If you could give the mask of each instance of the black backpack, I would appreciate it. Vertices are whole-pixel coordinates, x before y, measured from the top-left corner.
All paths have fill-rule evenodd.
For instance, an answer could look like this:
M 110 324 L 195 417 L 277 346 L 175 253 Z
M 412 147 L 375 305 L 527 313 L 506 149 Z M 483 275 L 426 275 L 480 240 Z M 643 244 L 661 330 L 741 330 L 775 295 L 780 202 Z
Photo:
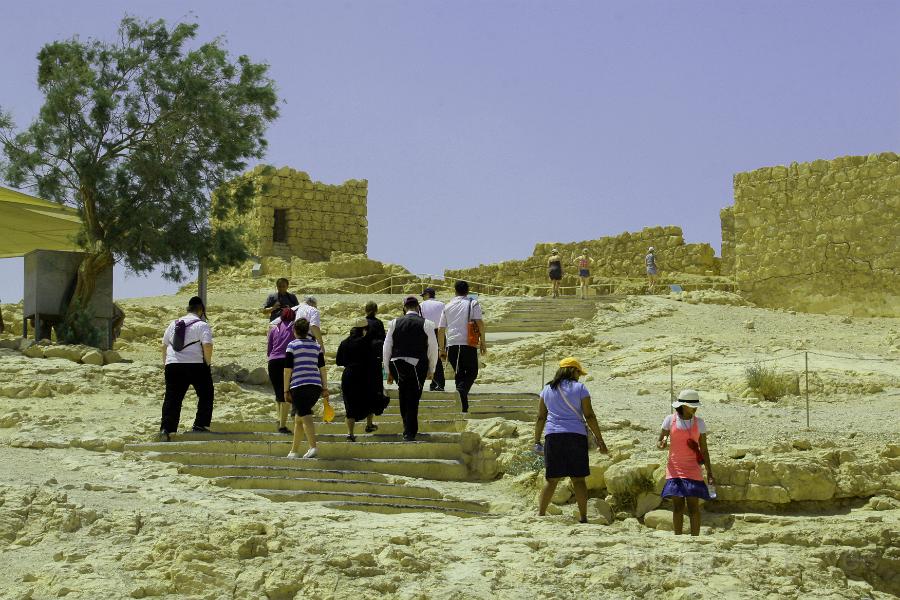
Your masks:
M 190 326 L 200 321 L 200 319 L 195 320 L 188 323 L 181 319 L 179 319 L 175 325 L 172 342 L 172 347 L 177 353 L 183 350 L 187 347 L 194 344 L 199 343 L 199 340 L 186 344 L 185 343 L 185 338 L 187 330 Z

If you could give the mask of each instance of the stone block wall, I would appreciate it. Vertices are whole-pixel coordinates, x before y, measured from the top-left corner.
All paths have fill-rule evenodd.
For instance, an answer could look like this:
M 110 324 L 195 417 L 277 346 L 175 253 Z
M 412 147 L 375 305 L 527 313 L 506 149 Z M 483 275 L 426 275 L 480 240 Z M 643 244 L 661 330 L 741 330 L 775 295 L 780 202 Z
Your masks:
M 253 207 L 247 214 L 228 217 L 235 221 L 241 221 L 247 232 L 247 241 L 252 253 L 260 257 L 279 256 L 288 259 L 295 257 L 316 261 L 328 260 L 333 252 L 365 254 L 367 247 L 367 180 L 349 180 L 339 185 L 331 185 L 311 180 L 307 173 L 284 167 L 276 170 L 270 167 L 259 166 L 243 176 L 252 179 L 258 191 L 253 201 Z M 286 238 L 280 242 L 275 240 L 276 210 L 284 210 Z
M 654 247 L 658 265 L 663 276 L 675 273 L 687 273 L 701 275 L 719 275 L 719 260 L 709 244 L 685 244 L 681 228 L 676 226 L 645 228 L 639 232 L 628 232 L 615 236 L 571 243 L 537 243 L 530 258 L 519 260 L 513 260 L 470 268 L 445 271 L 445 278 L 459 278 L 499 286 L 529 284 L 547 284 L 547 260 L 553 248 L 557 248 L 563 260 L 564 285 L 575 285 L 579 272 L 574 260 L 586 247 L 594 261 L 591 271 L 594 281 L 607 277 L 627 277 L 642 278 L 646 276 L 644 258 L 650 246 Z
M 880 316 L 900 316 L 900 157 L 893 153 L 883 153 L 764 168 L 734 175 L 734 274 L 739 290 L 759 306 L 789 307 L 805 311 Z
M 721 233 L 721 253 L 720 274 L 726 276 L 732 276 L 734 271 L 734 253 L 735 249 L 734 228 L 734 212 L 733 207 L 727 207 L 720 210 Z

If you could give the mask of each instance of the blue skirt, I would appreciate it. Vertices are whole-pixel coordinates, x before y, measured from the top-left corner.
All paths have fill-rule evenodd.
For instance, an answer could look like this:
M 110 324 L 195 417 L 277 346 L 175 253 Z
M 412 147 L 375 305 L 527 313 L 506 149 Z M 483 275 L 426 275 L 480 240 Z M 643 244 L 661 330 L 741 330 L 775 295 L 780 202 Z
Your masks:
M 662 498 L 677 497 L 695 497 L 707 500 L 711 500 L 707 486 L 704 481 L 681 478 L 667 479 L 661 494 Z

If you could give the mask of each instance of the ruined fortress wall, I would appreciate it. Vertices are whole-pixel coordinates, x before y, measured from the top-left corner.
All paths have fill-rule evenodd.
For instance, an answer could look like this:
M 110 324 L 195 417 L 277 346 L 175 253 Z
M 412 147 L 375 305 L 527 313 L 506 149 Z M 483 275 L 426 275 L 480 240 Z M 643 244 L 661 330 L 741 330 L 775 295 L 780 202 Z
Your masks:
M 741 292 L 760 306 L 790 307 L 805 311 L 865 315 L 900 316 L 900 158 L 891 152 L 876 155 L 843 157 L 832 160 L 764 168 L 734 175 L 734 197 L 735 278 Z
M 286 167 L 275 170 L 261 165 L 243 176 L 253 179 L 258 191 L 251 211 L 243 215 L 229 217 L 234 221 L 240 220 L 247 231 L 247 241 L 252 253 L 258 256 L 298 257 L 308 260 L 328 260 L 333 251 L 365 255 L 367 246 L 367 180 L 349 180 L 337 186 L 312 181 L 307 173 Z M 282 241 L 276 240 L 276 211 L 282 211 L 278 217 L 285 220 L 282 230 L 284 237 Z
M 578 271 L 575 260 L 585 247 L 594 261 L 590 271 L 595 280 L 606 277 L 632 277 L 643 278 L 646 274 L 644 258 L 649 247 L 654 247 L 661 274 L 686 273 L 701 275 L 719 275 L 719 260 L 714 254 L 714 249 L 708 244 L 685 244 L 681 228 L 676 226 L 645 228 L 639 232 L 628 232 L 615 236 L 571 243 L 537 243 L 531 257 L 521 260 L 514 260 L 464 269 L 445 271 L 445 277 L 460 278 L 495 285 L 547 284 L 547 260 L 553 248 L 557 248 L 563 260 L 564 285 L 576 285 Z
M 734 271 L 734 250 L 735 246 L 734 231 L 734 212 L 733 207 L 727 207 L 720 210 L 721 233 L 721 253 L 720 274 L 726 276 L 732 276 Z

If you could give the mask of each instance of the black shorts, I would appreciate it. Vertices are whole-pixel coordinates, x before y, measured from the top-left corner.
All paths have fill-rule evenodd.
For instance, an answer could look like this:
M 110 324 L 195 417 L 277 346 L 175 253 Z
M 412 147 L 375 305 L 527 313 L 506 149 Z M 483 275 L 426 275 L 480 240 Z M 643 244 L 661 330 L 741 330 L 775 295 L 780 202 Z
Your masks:
M 298 416 L 302 417 L 312 414 L 312 409 L 317 402 L 322 392 L 322 387 L 317 385 L 302 385 L 295 388 L 291 388 L 292 404 L 292 416 Z
M 567 477 L 587 477 L 590 473 L 587 435 L 572 433 L 554 433 L 545 436 L 544 453 L 547 479 Z
M 286 358 L 280 358 L 278 359 L 273 359 L 268 361 L 268 374 L 274 391 L 276 402 L 284 402 L 284 371 L 286 364 Z

